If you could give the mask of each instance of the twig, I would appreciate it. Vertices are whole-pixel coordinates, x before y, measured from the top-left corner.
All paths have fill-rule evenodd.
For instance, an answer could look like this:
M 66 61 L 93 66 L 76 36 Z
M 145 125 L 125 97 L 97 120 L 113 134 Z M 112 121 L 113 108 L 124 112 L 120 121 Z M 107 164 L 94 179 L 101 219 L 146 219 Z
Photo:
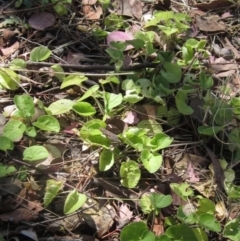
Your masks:
M 59 64 L 61 63 L 57 64 L 60 66 L 64 69 L 71 69 L 81 71 L 93 71 L 97 70 L 110 71 L 114 71 L 115 69 L 115 67 L 110 65 L 85 65 L 63 64 Z M 133 65 L 134 66 L 123 67 L 119 70 L 124 71 L 128 71 L 139 70 L 147 68 L 155 68 L 159 66 L 160 65 L 159 63 L 155 63 L 145 62 L 145 63 Z M 38 62 L 27 62 L 27 67 L 40 67 L 38 68 L 45 67 L 50 67 L 57 63 Z

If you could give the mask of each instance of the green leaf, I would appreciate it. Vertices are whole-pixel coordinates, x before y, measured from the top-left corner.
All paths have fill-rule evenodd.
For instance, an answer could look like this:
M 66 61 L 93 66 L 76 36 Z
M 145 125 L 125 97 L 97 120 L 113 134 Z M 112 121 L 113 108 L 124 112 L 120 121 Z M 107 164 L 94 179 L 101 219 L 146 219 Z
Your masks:
M 159 236 L 157 236 L 155 237 L 155 241 L 171 241 L 171 239 L 169 238 L 167 238 L 169 237 L 164 234 L 163 234 Z
M 160 71 L 162 72 L 160 72 L 163 77 L 170 83 L 177 83 L 181 80 L 182 76 L 182 71 L 179 65 L 174 63 L 168 63 L 168 62 L 164 64 L 163 68 L 164 69 Z
M 199 223 L 202 227 L 215 232 L 219 233 L 221 230 L 221 226 L 219 222 L 215 220 L 214 214 L 204 213 L 199 216 Z
M 58 3 L 55 5 L 54 4 L 54 9 L 58 15 L 62 16 L 63 15 L 67 14 L 68 12 L 66 6 L 60 2 Z
M 198 47 L 199 43 L 200 42 L 195 39 L 188 39 L 185 44 L 187 46 L 191 47 L 193 49 Z
M 238 216 L 238 217 L 226 223 L 224 227 L 223 236 L 233 241 L 239 241 L 240 239 L 240 224 L 239 226 L 240 220 L 240 216 Z
M 105 111 L 107 114 L 110 113 L 111 110 L 115 107 L 121 104 L 123 99 L 121 92 L 120 94 L 116 94 L 112 93 L 104 92 L 103 96 L 104 100 L 105 107 Z
M 198 132 L 201 134 L 211 136 L 213 136 L 220 132 L 223 128 L 224 127 L 216 126 L 211 127 L 207 126 L 199 126 L 198 128 Z
M 103 149 L 103 150 L 100 155 L 99 162 L 99 170 L 102 171 L 106 171 L 108 170 L 113 166 L 114 162 L 114 152 L 111 150 L 107 149 Z
M 175 183 L 171 183 L 170 186 L 173 191 L 184 200 L 187 201 L 187 197 L 194 195 L 193 194 L 193 190 L 191 189 L 189 184 L 185 183 L 179 183 L 181 184 Z
M 30 137 L 36 137 L 37 133 L 37 131 L 35 127 L 33 126 L 27 126 L 25 131 L 26 135 L 28 135 Z
M 24 94 L 22 95 L 15 95 L 14 98 L 14 102 L 23 117 L 28 118 L 32 117 L 34 115 L 35 111 L 34 103 L 32 97 L 28 95 Z
M 155 236 L 153 233 L 149 231 L 147 225 L 143 222 L 133 222 L 123 228 L 120 235 L 120 241 L 155 241 Z
M 60 65 L 56 64 L 54 65 L 52 65 L 51 68 L 54 72 L 54 76 L 60 81 L 62 82 L 64 80 L 65 76 L 64 70 L 63 69 Z
M 0 150 L 5 151 L 9 150 L 13 150 L 14 146 L 13 142 L 7 137 L 3 136 L 0 136 Z
M 74 104 L 74 102 L 68 99 L 61 99 L 59 100 L 58 100 L 52 103 L 48 108 L 48 109 L 51 113 L 53 115 L 58 115 L 63 114 L 69 112 L 72 108 L 72 107 Z
M 154 212 L 154 208 L 155 208 L 152 202 L 149 194 L 143 194 L 140 200 L 140 204 L 139 202 L 142 212 L 145 214 L 150 214 L 153 210 Z
M 214 84 L 213 80 L 211 76 L 206 74 L 203 72 L 202 71 L 199 75 L 200 85 L 201 88 L 205 90 L 208 89 L 210 89 L 213 85 Z
M 150 196 L 151 201 L 154 205 L 154 207 L 159 209 L 164 208 L 168 206 L 172 203 L 172 199 L 171 195 L 166 195 L 155 193 L 151 193 Z
M 122 177 L 121 184 L 125 187 L 132 188 L 136 186 L 139 180 L 140 180 L 141 172 L 138 165 L 135 161 L 130 160 L 126 162 L 122 162 L 121 165 L 120 169 L 120 173 L 121 179 Z
M 87 90 L 83 95 L 83 96 L 76 101 L 80 102 L 78 101 L 83 101 L 83 100 L 88 98 L 94 96 L 94 95 L 99 89 L 99 85 L 95 85 L 93 86 L 88 89 Z
M 85 123 L 82 127 L 79 133 L 81 138 L 88 143 L 99 146 L 104 146 L 102 147 L 109 148 L 110 146 L 110 140 L 102 133 L 100 129 L 106 127 L 106 125 L 103 121 L 96 119 L 95 119 Z
M 153 151 L 157 151 L 161 149 L 163 149 L 167 147 L 173 142 L 173 138 L 171 138 L 165 134 L 163 133 L 157 133 L 151 140 L 148 144 L 151 146 L 151 150 Z
M 170 227 L 165 231 L 165 235 L 172 239 L 171 240 L 185 241 L 189 240 L 190 241 L 201 241 L 195 236 L 195 232 L 194 234 L 193 229 L 188 226 L 184 224 L 178 224 Z
M 44 207 L 46 208 L 52 201 L 57 195 L 60 190 L 62 189 L 63 185 L 63 181 L 57 181 L 52 179 L 48 179 L 50 180 L 47 180 L 45 192 L 44 197 Z
M 168 36 L 169 36 L 175 33 L 179 32 L 178 28 L 174 27 L 176 28 L 162 25 L 158 25 L 158 28 Z
M 208 236 L 202 229 L 198 228 L 192 228 L 193 233 L 194 231 L 195 237 L 196 237 L 198 241 L 209 241 Z
M 19 75 L 14 72 L 13 70 L 4 68 L 0 68 L 0 87 L 11 90 L 15 90 L 19 87 L 20 79 Z
M 64 204 L 64 214 L 68 214 L 72 213 L 76 211 L 83 206 L 87 199 L 87 196 L 84 194 L 78 193 L 78 191 L 76 190 L 74 190 L 70 192 L 67 197 Z
M 134 40 L 129 40 L 125 41 L 126 43 L 131 45 L 134 46 L 135 49 L 138 50 L 144 47 L 145 43 L 142 39 L 132 39 Z
M 38 46 L 40 47 L 36 47 L 31 51 L 30 56 L 30 60 L 34 62 L 38 62 L 43 61 L 49 58 L 52 52 L 48 48 L 43 46 Z
M 141 152 L 140 159 L 144 166 L 148 171 L 150 173 L 155 173 L 161 167 L 163 159 L 162 160 L 162 155 L 159 154 L 155 152 L 153 153 L 148 150 L 144 150 Z
M 18 120 L 10 120 L 5 126 L 3 132 L 3 136 L 4 136 L 10 139 L 11 141 L 16 142 L 20 141 L 23 136 L 23 134 L 26 128 L 26 125 L 20 121 Z
M 198 210 L 196 211 L 196 215 L 200 215 L 206 213 L 213 215 L 214 215 L 215 211 L 215 206 L 213 202 L 209 199 L 205 198 L 203 198 L 199 200 Z
M 79 75 L 73 74 L 71 74 L 64 78 L 60 88 L 62 89 L 70 86 L 75 85 L 80 86 L 82 82 L 86 81 L 87 79 L 87 77 L 81 73 L 77 74 Z
M 91 116 L 95 114 L 96 112 L 96 110 L 90 103 L 86 102 L 77 102 L 77 103 L 73 105 L 72 110 L 81 116 Z
M 162 208 L 164 208 L 168 206 L 172 203 L 172 198 L 170 195 L 166 195 L 155 193 L 151 193 L 149 194 L 143 194 L 140 200 L 140 206 L 142 210 L 145 214 L 148 214 L 152 212 L 153 211 L 157 211 L 157 212 Z
M 46 148 L 42 146 L 36 145 L 34 146 L 32 146 L 25 149 L 23 153 L 23 160 L 30 161 L 36 161 L 47 158 L 49 155 L 49 154 Z
M 0 165 L 0 178 L 3 177 L 7 176 L 7 175 L 12 173 L 16 171 L 16 168 L 13 166 L 3 165 L 1 162 Z
M 22 59 L 13 59 L 10 63 L 10 69 L 14 69 L 12 70 L 17 69 L 22 69 L 26 67 L 26 61 L 25 61 Z
M 126 94 L 123 98 L 124 101 L 129 103 L 134 104 L 142 100 L 143 98 L 143 96 L 139 96 L 139 94 L 133 93 L 126 93 Z
M 134 127 L 130 127 L 132 128 L 129 128 L 121 134 L 119 136 L 123 141 L 124 142 L 139 151 L 142 151 L 145 145 L 145 142 L 150 141 L 150 137 L 149 139 L 145 134 L 149 131 L 147 130 L 141 129 Z
M 45 131 L 54 132 L 58 133 L 60 130 L 60 125 L 58 121 L 55 117 L 51 116 L 43 115 L 44 116 L 40 116 L 37 121 L 33 123 L 33 125 L 41 130 Z
M 177 108 L 180 113 L 184 115 L 190 115 L 194 112 L 192 108 L 186 104 L 187 97 L 187 93 L 185 91 L 179 90 L 176 95 L 175 99 Z

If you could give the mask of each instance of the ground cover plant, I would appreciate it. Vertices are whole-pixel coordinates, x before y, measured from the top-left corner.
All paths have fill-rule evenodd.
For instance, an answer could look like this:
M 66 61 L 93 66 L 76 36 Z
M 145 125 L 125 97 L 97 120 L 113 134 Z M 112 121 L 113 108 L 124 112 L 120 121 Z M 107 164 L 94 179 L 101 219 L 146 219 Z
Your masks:
M 240 240 L 239 211 L 240 184 L 239 179 L 240 137 L 239 120 L 240 108 L 239 85 L 239 52 L 240 46 L 239 1 L 230 0 L 215 0 L 204 3 L 196 1 L 85 0 L 38 0 L 16 0 L 2 3 L 1 33 L 0 102 L 0 201 L 0 240 L 45 240 L 49 237 L 58 240 L 116 240 L 175 241 Z

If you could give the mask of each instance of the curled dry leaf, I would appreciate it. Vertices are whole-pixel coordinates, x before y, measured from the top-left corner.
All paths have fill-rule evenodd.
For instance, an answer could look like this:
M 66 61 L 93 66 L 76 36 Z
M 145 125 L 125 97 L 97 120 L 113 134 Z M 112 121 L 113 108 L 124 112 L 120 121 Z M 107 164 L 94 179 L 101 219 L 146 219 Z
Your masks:
M 54 15 L 50 13 L 46 12 L 39 12 L 41 13 L 36 13 L 34 14 L 30 17 L 28 22 L 31 27 L 37 30 L 43 30 L 53 25 L 54 25 L 55 21 L 56 20 Z

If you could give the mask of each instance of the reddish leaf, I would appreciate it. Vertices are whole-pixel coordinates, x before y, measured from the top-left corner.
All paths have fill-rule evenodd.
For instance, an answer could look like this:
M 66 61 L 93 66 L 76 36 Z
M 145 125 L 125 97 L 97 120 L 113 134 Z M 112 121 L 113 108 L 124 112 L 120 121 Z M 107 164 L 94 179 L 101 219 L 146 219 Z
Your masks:
M 31 27 L 37 30 L 44 30 L 44 29 L 49 27 L 53 25 L 54 25 L 55 21 L 56 20 L 54 15 L 50 13 L 46 12 L 39 12 L 41 13 L 36 13 L 31 16 L 28 22 Z

